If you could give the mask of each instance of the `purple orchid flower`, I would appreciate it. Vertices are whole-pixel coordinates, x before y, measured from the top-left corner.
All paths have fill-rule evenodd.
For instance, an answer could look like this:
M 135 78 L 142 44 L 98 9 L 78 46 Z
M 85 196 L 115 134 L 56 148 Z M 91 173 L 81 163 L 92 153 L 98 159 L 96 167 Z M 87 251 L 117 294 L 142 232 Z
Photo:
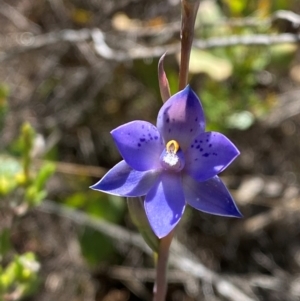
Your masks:
M 145 196 L 144 206 L 150 225 L 159 239 L 169 234 L 179 221 L 187 204 L 203 212 L 223 216 L 238 217 L 242 216 L 229 192 L 217 174 L 221 172 L 239 155 L 239 151 L 232 142 L 221 133 L 213 132 L 205 132 L 205 119 L 202 106 L 197 96 L 188 85 L 185 89 L 170 97 L 160 109 L 157 120 L 157 127 L 146 121 L 135 121 L 122 125 L 111 132 L 117 146 L 124 160 L 115 166 L 97 183 L 91 187 L 92 189 L 124 197 L 134 197 Z

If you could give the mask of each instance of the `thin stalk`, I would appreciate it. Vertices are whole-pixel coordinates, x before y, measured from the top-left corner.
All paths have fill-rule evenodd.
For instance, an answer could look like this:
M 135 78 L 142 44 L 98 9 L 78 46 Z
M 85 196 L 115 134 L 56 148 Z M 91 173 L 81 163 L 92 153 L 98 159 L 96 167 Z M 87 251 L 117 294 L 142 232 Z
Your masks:
M 188 79 L 189 66 L 190 56 L 191 49 L 194 36 L 194 29 L 195 21 L 200 2 L 200 0 L 182 0 L 181 3 L 182 18 L 181 23 L 181 57 L 179 77 L 179 90 L 182 90 L 187 85 Z
M 165 299 L 167 291 L 167 270 L 168 262 L 169 250 L 173 237 L 173 231 L 171 231 L 168 235 L 160 240 L 159 250 L 157 255 L 156 270 L 156 280 L 153 291 L 153 301 L 165 301 Z

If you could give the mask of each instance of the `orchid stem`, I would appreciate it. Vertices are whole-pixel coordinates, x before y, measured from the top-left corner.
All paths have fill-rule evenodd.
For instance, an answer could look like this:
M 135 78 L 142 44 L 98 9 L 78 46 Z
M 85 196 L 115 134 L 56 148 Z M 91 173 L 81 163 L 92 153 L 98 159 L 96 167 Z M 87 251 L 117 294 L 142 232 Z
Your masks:
M 188 80 L 189 64 L 190 59 L 190 55 L 194 34 L 194 29 L 195 21 L 200 2 L 200 0 L 182 0 L 181 3 L 182 12 L 181 29 L 181 59 L 179 77 L 179 90 L 184 89 L 187 84 Z
M 153 301 L 165 301 L 165 299 L 167 291 L 167 268 L 168 262 L 169 250 L 173 237 L 173 232 L 172 230 L 169 234 L 160 240 L 159 250 L 157 255 L 156 270 L 156 280 L 153 291 Z

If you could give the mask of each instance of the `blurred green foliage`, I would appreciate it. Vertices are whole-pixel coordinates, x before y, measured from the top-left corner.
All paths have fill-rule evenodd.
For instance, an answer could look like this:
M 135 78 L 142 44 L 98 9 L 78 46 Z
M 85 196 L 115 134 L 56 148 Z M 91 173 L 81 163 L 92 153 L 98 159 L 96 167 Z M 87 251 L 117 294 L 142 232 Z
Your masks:
M 265 16 L 269 14 L 271 12 L 277 10 L 283 9 L 287 9 L 291 6 L 292 2 L 293 1 L 277 0 L 260 0 L 254 1 L 232 0 L 224 0 L 222 1 L 226 4 L 230 11 L 231 16 L 234 17 L 240 17 L 247 16 L 255 11 L 257 13 L 261 16 Z
M 29 123 L 25 123 L 21 129 L 21 133 L 18 139 L 15 141 L 10 149 L 13 154 L 19 155 L 18 157 L 7 154 L 0 154 L 0 195 L 4 196 L 8 196 L 10 192 L 16 189 L 24 191 L 24 200 L 28 206 L 32 206 L 39 205 L 42 200 L 46 197 L 47 193 L 45 187 L 47 181 L 55 171 L 55 164 L 48 162 L 41 165 L 38 170 L 34 170 L 32 164 L 32 151 L 36 134 L 34 130 Z
M 22 166 L 20 162 L 15 158 L 6 154 L 1 154 L 0 157 L 0 195 L 4 196 L 8 194 L 14 189 L 17 187 L 19 181 L 18 179 L 19 177 L 22 173 Z
M 75 193 L 66 199 L 64 203 L 74 208 L 81 209 L 90 214 L 91 216 L 104 219 L 110 222 L 116 223 L 120 222 L 123 216 L 126 204 L 123 198 L 104 194 L 90 190 L 91 191 Z M 104 235 L 96 231 L 89 227 L 85 227 L 80 234 L 80 240 L 82 252 L 89 264 L 94 265 L 99 263 L 104 260 L 110 260 L 114 255 L 114 250 L 112 242 Z
M 22 126 L 20 136 L 11 148 L 12 152 L 0 153 L 0 209 L 10 208 L 9 212 L 14 212 L 15 207 L 29 208 L 40 204 L 47 194 L 45 187 L 46 183 L 55 171 L 55 165 L 52 163 L 43 163 L 38 170 L 33 168 L 32 155 L 32 151 L 36 134 L 34 130 L 28 122 Z M 10 240 L 11 232 L 9 227 L 1 227 L 0 236 L 0 300 L 19 300 L 35 292 L 38 286 L 38 273 L 40 266 L 34 254 L 30 252 L 20 255 L 16 254 Z M 13 219 L 17 219 L 16 215 Z
M 3 258 L 10 250 L 12 246 L 11 247 L 10 234 L 10 230 L 8 228 L 4 228 L 0 233 L 0 262 L 1 262 Z
M 0 153 L 0 208 L 15 208 L 19 206 L 25 207 L 26 209 L 37 206 L 46 198 L 47 194 L 46 185 L 49 179 L 55 171 L 55 164 L 49 161 L 45 161 L 37 167 L 32 157 L 32 153 L 34 146 L 36 136 L 36 132 L 29 123 L 24 123 L 20 130 L 20 135 L 10 146 L 6 152 Z M 0 260 L 1 264 L 0 273 L 0 300 L 3 300 L 13 294 L 15 300 L 19 300 L 35 292 L 38 287 L 38 273 L 40 266 L 33 252 L 20 255 L 16 254 L 11 241 L 11 230 L 6 227 L 1 229 L 0 234 Z M 110 196 L 90 190 L 86 192 L 80 192 L 76 191 L 64 200 L 64 204 L 77 209 L 83 210 L 92 216 L 98 218 L 102 218 L 108 221 L 117 223 L 122 220 L 126 203 L 124 200 L 118 197 Z M 83 254 L 89 264 L 95 265 L 102 261 L 111 259 L 115 255 L 113 244 L 110 239 L 89 227 L 84 227 L 79 235 L 79 239 Z M 79 191 L 86 191 L 87 183 L 90 179 L 80 177 L 75 179 L 75 187 L 79 187 Z M 84 184 L 84 188 L 80 187 Z
M 38 276 L 37 272 L 40 270 L 40 265 L 36 259 L 34 254 L 29 252 L 22 255 L 16 255 L 14 259 L 3 269 L 0 266 L 0 300 L 18 300 L 33 293 L 36 289 L 38 284 Z
M 220 130 L 225 131 L 229 128 L 236 128 L 240 130 L 244 130 L 251 126 L 257 118 L 264 116 L 276 102 L 274 98 L 274 87 L 269 86 L 266 93 L 261 93 L 261 86 L 266 86 L 271 83 L 262 82 L 259 78 L 271 70 L 287 71 L 296 51 L 297 47 L 293 44 L 283 44 L 268 46 L 235 46 L 223 48 L 210 49 L 206 51 L 193 50 L 191 56 L 191 72 L 193 76 L 192 81 L 198 83 L 197 77 L 199 73 L 208 75 L 202 79 L 197 92 L 201 97 L 206 114 L 209 130 Z M 269 23 L 259 21 L 269 17 L 275 10 L 286 9 L 289 5 L 284 1 L 276 1 L 264 0 L 256 1 L 224 0 L 226 9 L 221 9 L 217 2 L 209 1 L 200 10 L 196 22 L 201 25 L 195 35 L 201 38 L 207 38 L 239 35 L 274 34 L 279 33 L 276 27 Z M 241 18 L 249 15 L 258 19 L 257 24 L 250 26 L 246 24 L 238 26 L 233 26 L 224 21 L 228 18 Z
M 6 115 L 8 108 L 8 106 L 7 99 L 10 93 L 9 87 L 5 84 L 0 82 L 0 128 L 2 128 L 4 121 L 4 119 Z

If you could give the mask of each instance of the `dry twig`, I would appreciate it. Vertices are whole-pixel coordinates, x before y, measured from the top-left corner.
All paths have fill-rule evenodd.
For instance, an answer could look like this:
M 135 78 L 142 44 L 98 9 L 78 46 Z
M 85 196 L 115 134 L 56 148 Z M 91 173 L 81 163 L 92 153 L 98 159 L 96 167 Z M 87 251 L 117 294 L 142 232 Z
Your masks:
M 188 251 L 180 243 L 176 242 L 172 246 L 171 250 L 170 263 L 175 267 L 202 281 L 213 284 L 218 292 L 229 300 L 236 301 L 236 300 L 243 301 L 252 301 L 257 300 L 248 296 L 232 283 L 227 280 L 220 275 L 207 268 L 201 263 Z M 59 215 L 65 218 L 67 218 L 80 225 L 89 226 L 98 231 L 116 240 L 134 245 L 148 254 L 152 254 L 151 250 L 142 239 L 140 235 L 131 232 L 121 227 L 102 220 L 91 217 L 85 213 L 71 209 L 65 206 L 59 205 L 51 201 L 44 201 L 38 210 Z
M 13 58 L 18 55 L 52 45 L 58 44 L 62 42 L 73 43 L 78 43 L 92 40 L 95 51 L 103 59 L 121 62 L 131 60 L 158 57 L 162 56 L 166 52 L 169 54 L 173 54 L 178 52 L 180 48 L 178 43 L 171 44 L 152 47 L 146 46 L 142 46 L 134 41 L 131 41 L 133 46 L 127 49 L 120 50 L 116 50 L 112 48 L 107 44 L 106 39 L 107 35 L 97 28 L 96 29 L 64 30 L 57 32 L 52 32 L 47 34 L 35 36 L 31 36 L 26 45 L 16 47 L 9 49 L 0 55 L 0 62 Z M 195 40 L 193 44 L 194 47 L 200 49 L 209 49 L 223 47 L 229 47 L 242 45 L 247 46 L 268 46 L 277 44 L 294 43 L 300 43 L 300 34 L 283 33 L 285 34 L 267 34 L 245 35 L 242 36 L 238 35 L 223 37 L 215 37 L 204 40 Z

